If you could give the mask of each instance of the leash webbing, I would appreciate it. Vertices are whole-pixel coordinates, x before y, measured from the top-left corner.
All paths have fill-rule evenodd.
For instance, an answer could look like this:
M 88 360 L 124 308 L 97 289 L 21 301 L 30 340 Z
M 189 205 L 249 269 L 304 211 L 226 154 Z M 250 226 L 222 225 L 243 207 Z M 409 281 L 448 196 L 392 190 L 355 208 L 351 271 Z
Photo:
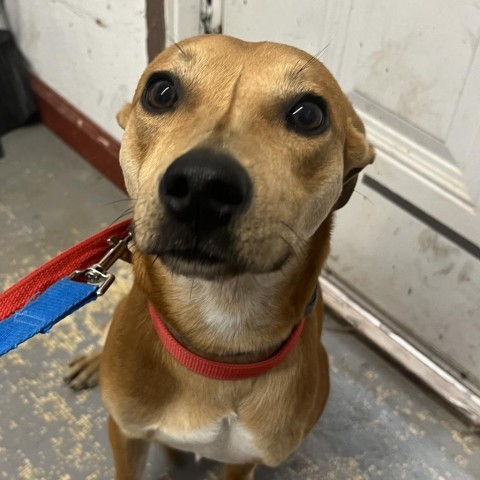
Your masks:
M 125 220 L 95 234 L 63 252 L 28 275 L 0 295 L 0 355 L 6 353 L 37 333 L 45 333 L 56 323 L 87 303 L 94 300 L 105 291 L 114 280 L 114 276 L 107 271 L 126 247 L 128 227 L 131 220 Z M 120 240 L 113 246 L 107 242 L 111 239 Z
M 38 333 L 46 333 L 58 322 L 84 305 L 96 299 L 97 286 L 85 283 L 81 283 L 65 278 L 55 283 L 43 293 L 20 310 L 0 322 L 0 355 L 5 354 Z

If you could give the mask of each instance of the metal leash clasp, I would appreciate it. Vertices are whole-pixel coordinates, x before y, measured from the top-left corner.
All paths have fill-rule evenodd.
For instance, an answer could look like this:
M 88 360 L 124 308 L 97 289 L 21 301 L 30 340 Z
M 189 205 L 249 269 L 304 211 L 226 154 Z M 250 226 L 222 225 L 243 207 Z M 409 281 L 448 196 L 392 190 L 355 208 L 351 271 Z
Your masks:
M 124 253 L 128 247 L 128 243 L 132 238 L 132 233 L 130 232 L 123 238 L 111 237 L 107 242 L 112 247 L 104 256 L 100 261 L 89 267 L 83 270 L 76 270 L 67 278 L 78 281 L 83 281 L 89 284 L 99 285 L 95 295 L 100 296 L 104 294 L 115 280 L 115 275 L 108 271 L 111 267 Z

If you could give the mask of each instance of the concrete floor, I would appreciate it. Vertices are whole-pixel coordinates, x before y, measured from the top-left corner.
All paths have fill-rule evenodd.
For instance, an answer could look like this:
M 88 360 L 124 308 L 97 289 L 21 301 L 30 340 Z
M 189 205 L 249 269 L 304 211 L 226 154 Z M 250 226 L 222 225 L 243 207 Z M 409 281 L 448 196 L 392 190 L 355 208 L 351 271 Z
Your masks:
M 275 470 L 263 468 L 258 470 L 257 480 L 309 480 L 319 479 L 352 480 L 380 479 L 457 480 L 480 479 L 480 438 L 468 433 L 468 429 L 424 388 L 407 377 L 353 334 L 345 333 L 334 320 L 328 318 L 324 340 L 331 359 L 332 391 L 325 414 L 299 450 L 281 467 Z M 71 480 L 113 479 L 112 463 L 105 427 L 106 416 L 97 389 L 76 394 L 64 386 L 62 378 L 69 360 L 79 353 L 94 348 L 113 307 L 128 288 L 130 274 L 128 265 L 118 268 L 119 280 L 104 297 L 59 324 L 47 335 L 37 337 L 0 359 L 0 479 Z M 128 205 L 123 195 L 52 134 L 41 125 L 16 131 L 3 138 L 6 155 L 0 164 L 0 289 L 4 289 L 54 254 L 115 220 Z M 216 480 L 220 468 L 212 462 L 190 463 L 183 469 L 171 471 L 167 476 L 165 461 L 152 451 L 148 478 L 195 479 Z

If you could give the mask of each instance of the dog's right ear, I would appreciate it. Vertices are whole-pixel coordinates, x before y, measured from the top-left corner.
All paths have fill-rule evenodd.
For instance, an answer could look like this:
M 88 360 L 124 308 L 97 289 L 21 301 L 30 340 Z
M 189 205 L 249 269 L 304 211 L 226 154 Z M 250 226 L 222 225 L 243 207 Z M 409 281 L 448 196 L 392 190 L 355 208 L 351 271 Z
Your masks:
M 342 208 L 348 201 L 353 193 L 357 181 L 358 175 L 364 167 L 373 162 L 375 157 L 375 152 L 373 146 L 369 143 L 367 139 L 364 125 L 360 118 L 351 105 L 349 105 L 350 114 L 347 120 L 347 129 L 344 150 L 344 175 L 342 192 L 334 207 L 335 210 Z
M 132 104 L 130 103 L 126 103 L 118 113 L 117 112 L 116 118 L 119 125 L 122 129 L 125 129 L 132 109 Z

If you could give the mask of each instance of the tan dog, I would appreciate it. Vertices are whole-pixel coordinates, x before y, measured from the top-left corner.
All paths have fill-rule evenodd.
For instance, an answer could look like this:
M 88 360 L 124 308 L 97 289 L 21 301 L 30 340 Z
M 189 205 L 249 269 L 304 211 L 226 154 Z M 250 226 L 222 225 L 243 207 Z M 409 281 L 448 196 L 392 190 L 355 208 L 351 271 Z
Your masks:
M 323 311 L 321 296 L 314 309 L 308 309 L 318 285 L 318 275 L 328 254 L 332 212 L 346 203 L 353 190 L 356 174 L 374 159 L 374 151 L 366 140 L 363 125 L 333 77 L 320 62 L 296 48 L 270 43 L 249 43 L 225 36 L 195 37 L 165 50 L 150 64 L 142 76 L 133 100 L 117 116 L 125 131 L 120 154 L 128 192 L 134 201 L 135 244 L 131 251 L 136 283 L 116 310 L 101 358 L 100 381 L 104 402 L 110 414 L 109 429 L 118 479 L 140 479 L 149 443 L 157 440 L 170 449 L 187 450 L 225 463 L 224 478 L 228 480 L 253 478 L 255 464 L 274 466 L 285 460 L 299 445 L 320 416 L 327 399 L 329 387 L 327 357 L 320 340 Z M 262 375 L 240 380 L 217 380 L 192 372 L 172 357 L 155 332 L 148 307 L 149 301 L 178 342 L 199 356 L 225 363 L 261 362 L 278 352 L 305 315 L 306 320 L 298 343 L 280 364 Z

